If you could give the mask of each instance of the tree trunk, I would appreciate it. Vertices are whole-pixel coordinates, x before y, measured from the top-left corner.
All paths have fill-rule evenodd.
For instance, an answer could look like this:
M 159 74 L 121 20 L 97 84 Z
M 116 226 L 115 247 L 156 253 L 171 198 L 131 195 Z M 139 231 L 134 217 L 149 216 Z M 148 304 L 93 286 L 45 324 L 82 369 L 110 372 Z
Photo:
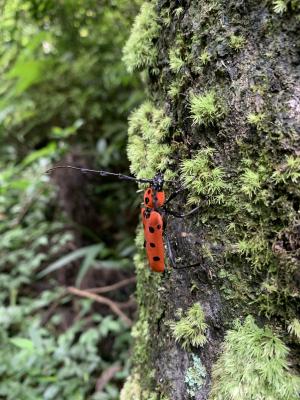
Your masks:
M 299 183 L 300 173 L 299 119 L 300 114 L 299 53 L 299 30 L 300 9 L 296 1 L 282 0 L 271 1 L 205 0 L 180 2 L 159 0 L 142 6 L 124 51 L 124 58 L 129 70 L 143 69 L 148 72 L 149 101 L 141 106 L 130 118 L 128 153 L 134 174 L 149 177 L 159 170 L 186 187 L 172 202 L 172 209 L 183 212 L 199 204 L 199 211 L 188 218 L 176 219 L 170 215 L 166 229 L 177 266 L 200 263 L 193 267 L 177 270 L 169 266 L 163 275 L 149 272 L 142 248 L 136 257 L 139 316 L 133 332 L 135 342 L 132 373 L 122 391 L 121 399 L 198 399 L 277 399 L 296 400 L 299 389 L 299 349 L 300 325 L 297 315 L 299 305 L 300 259 Z M 175 188 L 166 184 L 166 191 L 171 192 Z M 137 242 L 142 243 L 140 231 Z

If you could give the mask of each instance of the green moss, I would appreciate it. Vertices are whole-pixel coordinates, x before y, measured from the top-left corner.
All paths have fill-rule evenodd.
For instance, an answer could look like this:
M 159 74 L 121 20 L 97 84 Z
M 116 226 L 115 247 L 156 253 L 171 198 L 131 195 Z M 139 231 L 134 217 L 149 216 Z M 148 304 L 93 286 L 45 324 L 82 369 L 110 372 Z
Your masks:
M 168 91 L 168 95 L 173 99 L 178 97 L 180 93 L 181 88 L 180 81 L 176 80 L 171 83 Z
M 287 6 L 289 2 L 289 0 L 274 0 L 273 3 L 273 8 L 274 12 L 278 14 L 282 14 L 287 11 Z
M 175 48 L 176 49 L 171 49 L 169 52 L 169 59 L 170 69 L 175 73 L 179 73 L 185 63 L 183 59 L 181 58 L 179 49 Z
M 300 180 L 300 157 L 298 156 L 287 156 L 285 162 L 284 162 L 277 166 L 276 170 L 272 175 L 272 180 L 278 184 L 281 183 L 288 183 L 289 181 L 295 184 L 297 184 Z
M 121 391 L 120 396 L 120 400 L 140 400 L 141 398 L 141 393 L 142 391 L 140 385 L 140 379 L 139 375 L 135 373 L 131 375 L 127 378 L 125 383 Z
M 263 129 L 263 123 L 266 117 L 264 113 L 249 113 L 247 117 L 247 121 L 252 125 L 254 125 L 258 127 L 258 129 Z
M 251 198 L 254 194 L 258 194 L 257 193 L 261 188 L 261 182 L 259 173 L 257 171 L 253 171 L 247 168 L 241 176 L 240 178 L 241 184 L 241 189 L 243 193 L 244 193 Z
M 177 18 L 178 17 L 184 12 L 184 8 L 183 7 L 179 7 L 174 10 L 174 14 Z
M 201 52 L 200 57 L 199 56 L 202 65 L 206 65 L 211 59 L 211 55 L 210 54 L 207 50 L 206 48 L 205 50 Z
M 179 341 L 184 349 L 188 349 L 191 345 L 192 346 L 196 347 L 204 345 L 206 341 L 205 332 L 207 328 L 207 324 L 205 322 L 205 316 L 201 306 L 199 303 L 195 303 L 192 307 L 189 308 L 185 317 L 183 317 L 177 322 L 173 321 L 169 322 L 169 324 L 172 334 L 176 341 Z
M 198 125 L 202 124 L 207 125 L 214 123 L 224 112 L 223 108 L 218 100 L 217 102 L 216 95 L 214 89 L 201 94 L 192 93 L 189 100 L 190 104 L 190 108 L 191 116 L 193 123 Z
M 206 377 L 206 369 L 204 365 L 202 363 L 200 357 L 196 356 L 197 355 L 192 354 L 193 361 L 192 366 L 190 366 L 187 370 L 185 377 L 185 382 L 187 386 L 187 392 L 191 398 L 194 398 L 196 394 L 201 388 L 202 387 Z
M 156 172 L 166 170 L 169 162 L 170 148 L 167 144 L 164 143 L 164 139 L 168 136 L 171 119 L 165 115 L 164 111 L 155 107 L 153 103 L 147 101 L 140 106 L 137 110 L 132 113 L 129 119 L 128 140 L 128 146 L 127 150 L 129 159 L 131 163 L 131 172 L 135 174 L 137 177 L 152 178 Z
M 210 400 L 219 400 L 223 399 L 234 400 L 268 399 L 285 400 L 294 400 L 298 399 L 298 392 L 300 388 L 300 382 L 299 377 L 295 376 L 289 369 L 287 360 L 288 350 L 282 341 L 272 332 L 270 328 L 259 328 L 255 323 L 252 317 L 248 316 L 243 325 L 237 322 L 234 330 L 228 331 L 223 344 L 223 352 L 219 359 L 213 368 L 213 382 Z
M 296 318 L 294 318 L 290 323 L 288 326 L 288 331 L 290 334 L 295 336 L 299 341 L 300 339 L 300 321 Z
M 264 266 L 270 265 L 273 256 L 268 242 L 264 236 L 262 230 L 261 232 L 257 231 L 251 238 L 249 234 L 244 240 L 240 240 L 237 245 L 239 253 L 249 261 L 255 270 L 262 270 Z
M 157 22 L 157 17 L 154 4 L 150 2 L 145 2 L 141 7 L 141 9 L 134 22 L 130 36 L 123 50 L 123 60 L 125 63 L 129 72 L 131 72 L 137 69 L 143 69 L 147 67 L 155 66 L 157 55 L 157 49 L 154 44 L 154 39 L 158 37 L 160 28 Z
M 141 377 L 139 373 L 135 372 L 133 374 L 128 377 L 121 391 L 120 396 L 120 400 L 169 400 L 165 397 L 161 397 L 156 393 L 152 391 L 150 391 L 141 387 Z
M 181 165 L 181 174 L 184 185 L 189 189 L 188 202 L 190 204 L 197 204 L 202 200 L 202 196 L 206 196 L 210 204 L 218 204 L 223 202 L 225 196 L 221 193 L 226 189 L 226 184 L 224 180 L 224 172 L 222 168 L 218 167 L 214 167 L 212 160 L 213 152 L 214 151 L 210 148 L 199 150 L 192 159 L 183 161 Z
M 230 47 L 234 49 L 234 50 L 238 50 L 244 47 L 245 43 L 245 39 L 242 35 L 238 35 L 232 34 L 229 38 L 229 43 Z

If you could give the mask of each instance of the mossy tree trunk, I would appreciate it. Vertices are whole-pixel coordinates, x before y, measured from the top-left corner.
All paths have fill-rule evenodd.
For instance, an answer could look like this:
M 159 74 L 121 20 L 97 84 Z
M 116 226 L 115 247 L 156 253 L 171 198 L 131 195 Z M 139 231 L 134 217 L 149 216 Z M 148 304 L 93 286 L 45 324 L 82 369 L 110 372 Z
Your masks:
M 299 30 L 300 11 L 297 1 L 282 0 L 270 1 L 205 0 L 183 2 L 158 0 L 143 5 L 124 51 L 124 58 L 130 70 L 145 69 L 148 77 L 149 101 L 141 106 L 130 118 L 128 154 L 132 164 L 132 171 L 139 176 L 152 176 L 159 169 L 185 185 L 186 189 L 173 202 L 172 207 L 183 212 L 196 205 L 200 206 L 199 212 L 186 219 L 169 218 L 166 229 L 178 264 L 199 263 L 196 267 L 178 270 L 169 267 L 163 277 L 147 270 L 143 249 L 136 257 L 138 281 L 137 295 L 139 306 L 139 318 L 133 332 L 135 339 L 132 374 L 122 391 L 122 399 L 221 399 L 296 399 L 298 389 L 300 324 L 296 314 L 299 297 L 300 222 L 299 217 L 300 144 L 299 139 L 300 92 L 299 73 Z M 143 242 L 139 231 L 137 243 Z

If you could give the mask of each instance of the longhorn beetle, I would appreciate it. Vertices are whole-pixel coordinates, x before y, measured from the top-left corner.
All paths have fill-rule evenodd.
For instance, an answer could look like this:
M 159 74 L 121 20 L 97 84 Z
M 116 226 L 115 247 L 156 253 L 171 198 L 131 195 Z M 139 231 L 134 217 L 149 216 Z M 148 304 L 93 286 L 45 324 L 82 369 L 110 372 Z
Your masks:
M 165 197 L 165 193 L 163 190 L 164 183 L 173 181 L 165 181 L 162 173 L 157 173 L 153 179 L 136 178 L 119 173 L 114 173 L 101 170 L 95 170 L 66 165 L 53 167 L 45 172 L 48 174 L 57 169 L 66 168 L 77 170 L 83 173 L 90 173 L 97 174 L 101 176 L 113 176 L 119 178 L 117 179 L 132 181 L 149 185 L 144 193 L 144 204 L 141 209 L 141 215 L 144 231 L 144 245 L 151 270 L 155 272 L 164 272 L 165 268 L 164 260 L 165 256 L 163 237 L 163 231 L 165 226 L 164 221 L 164 217 L 168 214 L 178 218 L 184 218 L 196 212 L 199 208 L 199 206 L 184 214 L 171 210 L 167 207 L 168 203 L 176 197 L 181 192 L 186 189 L 182 187 L 172 193 L 167 200 Z M 177 266 L 172 253 L 170 242 L 167 235 L 165 233 L 166 246 L 171 264 L 175 269 L 179 269 L 197 266 L 201 263 L 199 263 L 183 266 Z

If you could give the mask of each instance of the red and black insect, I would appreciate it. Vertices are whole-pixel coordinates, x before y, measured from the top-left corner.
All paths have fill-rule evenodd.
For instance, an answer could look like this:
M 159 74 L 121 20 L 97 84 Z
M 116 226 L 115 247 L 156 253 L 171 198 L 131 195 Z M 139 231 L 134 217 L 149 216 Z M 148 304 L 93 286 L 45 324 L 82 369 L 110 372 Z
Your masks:
M 167 200 L 163 188 L 165 182 L 163 173 L 158 173 L 151 179 L 136 178 L 118 173 L 114 173 L 106 171 L 86 169 L 67 165 L 68 166 L 57 166 L 47 171 L 47 173 L 59 168 L 69 168 L 81 171 L 83 173 L 94 173 L 103 176 L 114 176 L 122 180 L 127 180 L 134 181 L 138 183 L 145 183 L 149 185 L 144 193 L 144 203 L 141 209 L 141 214 L 144 230 L 144 245 L 151 270 L 155 272 L 164 272 L 165 268 L 165 247 L 163 238 L 164 236 L 165 218 L 168 214 L 178 218 L 183 218 L 192 214 L 197 211 L 199 207 L 194 208 L 189 212 L 185 214 L 180 213 L 170 210 L 167 206 L 170 201 L 185 189 L 181 187 L 172 193 Z M 183 266 L 177 266 L 172 253 L 170 241 L 165 233 L 166 246 L 171 265 L 176 269 L 198 266 L 201 263 Z

